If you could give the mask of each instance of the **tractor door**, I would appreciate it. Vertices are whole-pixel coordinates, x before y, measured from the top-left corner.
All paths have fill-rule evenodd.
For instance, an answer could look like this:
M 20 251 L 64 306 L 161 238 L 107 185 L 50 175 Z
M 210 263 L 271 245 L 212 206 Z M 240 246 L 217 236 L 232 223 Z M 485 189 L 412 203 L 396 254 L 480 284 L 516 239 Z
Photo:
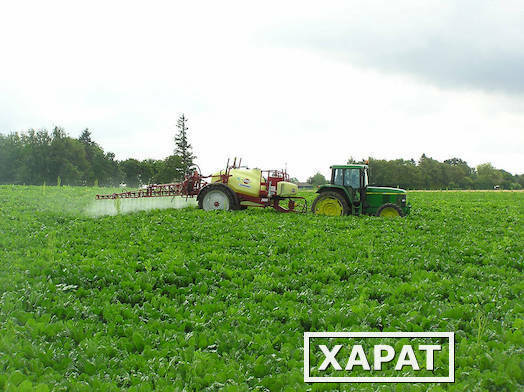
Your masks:
M 356 200 L 359 200 L 359 196 L 356 192 L 360 190 L 360 178 L 359 169 L 345 168 L 337 168 L 333 169 L 332 176 L 332 184 L 345 187 L 348 192 L 350 196 L 350 201 L 352 205 Z
M 361 179 L 360 178 L 360 169 L 356 168 L 345 168 L 344 171 L 344 186 L 352 196 L 353 202 L 356 202 L 360 200 Z

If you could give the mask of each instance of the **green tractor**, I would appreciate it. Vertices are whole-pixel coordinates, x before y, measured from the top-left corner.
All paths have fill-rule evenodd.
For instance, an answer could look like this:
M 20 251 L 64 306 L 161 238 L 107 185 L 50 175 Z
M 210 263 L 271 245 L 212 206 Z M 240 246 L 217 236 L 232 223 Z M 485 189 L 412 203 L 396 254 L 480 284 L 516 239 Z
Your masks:
M 312 204 L 312 210 L 315 214 L 332 216 L 355 215 L 373 215 L 387 217 L 396 217 L 408 215 L 411 207 L 406 201 L 407 193 L 404 189 L 373 186 L 368 186 L 368 165 L 364 164 L 331 165 L 331 184 L 321 185 L 317 191 L 319 194 Z

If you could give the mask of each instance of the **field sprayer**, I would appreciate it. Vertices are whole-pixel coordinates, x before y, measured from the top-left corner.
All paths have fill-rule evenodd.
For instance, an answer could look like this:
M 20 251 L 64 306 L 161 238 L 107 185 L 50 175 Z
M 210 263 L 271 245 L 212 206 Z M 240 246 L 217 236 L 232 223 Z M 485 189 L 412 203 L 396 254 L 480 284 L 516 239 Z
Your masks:
M 231 166 L 228 161 L 225 169 L 208 176 L 202 176 L 199 169 L 195 169 L 190 175 L 186 175 L 182 182 L 166 184 L 152 184 L 141 190 L 103 195 L 96 195 L 96 200 L 107 199 L 127 199 L 182 196 L 187 197 L 197 197 L 198 207 L 204 210 L 237 210 L 249 207 L 271 207 L 280 212 L 307 212 L 307 202 L 303 197 L 297 196 L 298 186 L 290 182 L 288 173 L 284 170 L 270 170 L 250 169 L 241 165 L 241 160 L 237 162 L 236 158 Z
M 368 164 L 350 164 L 346 165 L 331 165 L 331 180 L 329 184 L 323 185 L 317 190 L 319 194 L 312 204 L 312 210 L 314 214 L 335 216 L 350 215 L 373 215 L 387 217 L 405 216 L 409 214 L 411 206 L 406 200 L 408 194 L 404 189 L 368 185 Z

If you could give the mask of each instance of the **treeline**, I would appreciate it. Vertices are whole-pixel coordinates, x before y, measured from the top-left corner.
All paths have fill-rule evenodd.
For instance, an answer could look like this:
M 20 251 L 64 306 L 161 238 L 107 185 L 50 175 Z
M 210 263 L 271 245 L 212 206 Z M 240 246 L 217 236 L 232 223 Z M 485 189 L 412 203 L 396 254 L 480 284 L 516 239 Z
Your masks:
M 504 170 L 494 168 L 489 162 L 479 165 L 475 168 L 469 166 L 463 159 L 453 158 L 440 162 L 423 154 L 418 161 L 401 159 L 391 160 L 369 159 L 370 179 L 371 184 L 405 188 L 406 189 L 494 189 L 494 188 L 518 190 L 524 188 L 524 174 L 514 175 Z M 347 163 L 356 163 L 353 159 L 349 159 Z
M 165 183 L 181 180 L 195 158 L 191 153 L 191 147 L 187 140 L 185 123 L 186 119 L 181 116 L 183 132 L 178 124 L 179 132 L 175 138 L 176 146 L 175 153 L 163 160 L 142 160 L 130 159 L 118 161 L 113 153 L 104 151 L 102 147 L 92 140 L 89 130 L 84 130 L 78 139 L 70 136 L 61 128 L 55 127 L 51 132 L 30 130 L 25 133 L 0 134 L 0 184 L 52 185 L 103 186 L 118 186 L 123 183 L 130 187 L 136 187 L 151 183 Z
M 183 115 L 178 119 L 174 153 L 163 160 L 142 160 L 130 159 L 118 161 L 113 153 L 104 151 L 102 147 L 92 140 L 90 131 L 86 128 L 78 138 L 71 137 L 62 128 L 56 127 L 50 132 L 43 130 L 37 131 L 33 130 L 23 133 L 0 134 L 0 184 L 52 185 L 56 184 L 90 186 L 117 186 L 123 183 L 130 187 L 136 187 L 151 183 L 165 183 L 181 180 L 193 164 L 194 157 L 188 140 L 186 119 Z M 401 159 L 391 160 L 369 159 L 370 177 L 371 184 L 414 189 L 492 189 L 497 186 L 503 189 L 524 189 L 524 174 L 514 175 L 504 170 L 494 168 L 490 163 L 481 164 L 475 168 L 471 167 L 462 159 L 453 158 L 440 162 L 423 154 L 418 161 Z M 318 173 L 307 181 L 314 184 L 327 182 L 323 176 Z M 354 159 L 350 158 L 347 163 L 357 163 Z

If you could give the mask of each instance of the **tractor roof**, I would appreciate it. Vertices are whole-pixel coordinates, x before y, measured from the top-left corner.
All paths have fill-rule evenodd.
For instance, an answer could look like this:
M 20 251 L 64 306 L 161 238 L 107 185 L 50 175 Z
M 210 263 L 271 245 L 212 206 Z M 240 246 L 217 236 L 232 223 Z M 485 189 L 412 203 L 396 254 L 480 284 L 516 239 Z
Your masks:
M 329 168 L 339 169 L 340 168 L 344 169 L 345 168 L 360 168 L 358 169 L 364 168 L 368 168 L 368 165 L 364 164 L 348 164 L 346 165 L 333 165 Z

